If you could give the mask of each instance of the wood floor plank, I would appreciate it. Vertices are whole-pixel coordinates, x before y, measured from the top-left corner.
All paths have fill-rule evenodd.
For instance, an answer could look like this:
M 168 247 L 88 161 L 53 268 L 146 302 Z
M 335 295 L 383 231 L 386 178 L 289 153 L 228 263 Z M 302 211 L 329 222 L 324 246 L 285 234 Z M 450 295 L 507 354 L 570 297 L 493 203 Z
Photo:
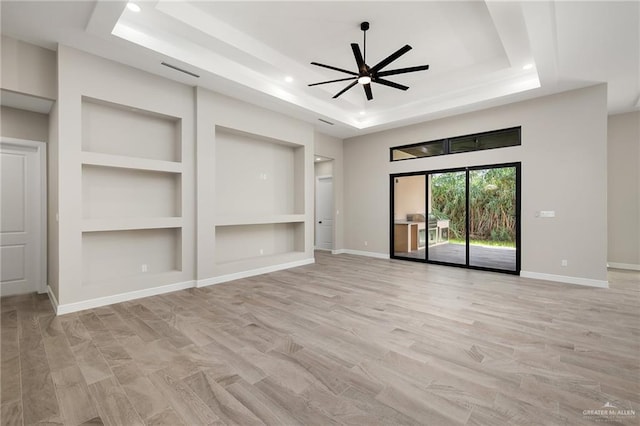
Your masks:
M 104 424 L 107 425 L 129 425 L 133 426 L 144 425 L 144 423 L 129 401 L 126 395 L 114 377 L 109 377 L 105 379 L 89 385 L 90 394 Z
M 640 272 L 610 270 L 610 289 L 596 289 L 441 266 L 317 252 L 315 264 L 208 287 L 175 292 L 55 317 L 47 298 L 36 294 L 0 298 L 0 424 L 156 424 L 160 425 L 239 424 L 295 425 L 300 424 L 409 425 L 571 425 L 594 424 L 582 412 L 608 403 L 640 413 Z M 626 426 L 638 423 L 636 417 L 612 423 Z
M 169 402 L 174 411 L 178 414 L 184 423 L 190 425 L 196 425 L 215 424 L 219 422 L 219 417 L 186 385 L 167 374 L 163 371 L 159 371 L 148 375 L 149 379 L 160 391 Z
M 90 396 L 89 389 L 78 366 L 75 364 L 68 367 L 56 370 L 52 372 L 52 378 L 55 385 L 61 412 L 66 424 L 71 424 L 75 425 L 87 423 L 98 417 L 98 412 Z
M 19 399 L 15 399 L 9 402 L 1 404 L 0 409 L 0 425 L 5 426 L 19 426 L 23 425 L 22 406 L 22 401 Z
M 211 375 L 206 372 L 199 372 L 183 380 L 194 392 L 221 420 L 227 424 L 250 425 L 265 425 L 258 418 L 219 384 L 215 381 L 215 375 Z

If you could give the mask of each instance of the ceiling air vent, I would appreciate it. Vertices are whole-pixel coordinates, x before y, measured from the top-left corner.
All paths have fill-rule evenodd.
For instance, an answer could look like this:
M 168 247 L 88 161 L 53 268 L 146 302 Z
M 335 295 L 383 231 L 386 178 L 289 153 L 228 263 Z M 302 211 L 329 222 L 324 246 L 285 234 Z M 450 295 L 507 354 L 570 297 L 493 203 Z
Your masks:
M 329 125 L 333 125 L 335 124 L 331 122 L 323 119 L 321 118 L 318 119 L 318 120 Z
M 161 65 L 162 65 L 175 70 L 189 75 L 194 77 L 199 78 L 200 76 L 194 73 L 183 69 L 168 63 L 164 62 L 162 62 Z

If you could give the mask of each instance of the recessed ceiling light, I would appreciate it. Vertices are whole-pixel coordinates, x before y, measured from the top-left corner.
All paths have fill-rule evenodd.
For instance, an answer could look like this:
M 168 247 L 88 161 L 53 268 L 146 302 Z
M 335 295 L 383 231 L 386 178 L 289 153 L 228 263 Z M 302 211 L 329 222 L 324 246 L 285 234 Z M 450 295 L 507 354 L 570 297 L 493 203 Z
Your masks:
M 322 158 L 318 157 L 315 159 L 317 162 L 322 161 Z
M 131 11 L 136 12 L 140 12 L 141 10 L 140 6 L 137 5 L 137 4 L 130 2 L 127 4 L 127 8 Z
M 367 113 L 364 111 L 360 111 L 359 114 L 363 116 L 364 115 Z
M 528 70 L 533 69 L 533 64 L 529 63 L 530 64 L 527 64 L 523 66 L 523 70 Z
M 286 76 L 285 79 L 285 81 L 289 83 L 293 82 L 293 77 L 289 76 Z

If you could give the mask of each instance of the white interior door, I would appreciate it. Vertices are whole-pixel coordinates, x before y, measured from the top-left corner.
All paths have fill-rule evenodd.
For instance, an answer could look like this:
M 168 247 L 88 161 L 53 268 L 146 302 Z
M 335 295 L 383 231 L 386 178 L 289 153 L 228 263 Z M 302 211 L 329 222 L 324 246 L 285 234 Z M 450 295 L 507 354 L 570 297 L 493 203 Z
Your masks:
M 43 265 L 44 253 L 44 202 L 43 197 L 44 179 L 44 143 L 21 141 L 8 142 L 4 139 L 0 143 L 0 295 L 4 296 L 44 290 L 44 269 Z
M 333 212 L 334 208 L 333 203 L 333 182 L 331 176 L 316 177 L 316 248 L 329 250 L 333 249 Z

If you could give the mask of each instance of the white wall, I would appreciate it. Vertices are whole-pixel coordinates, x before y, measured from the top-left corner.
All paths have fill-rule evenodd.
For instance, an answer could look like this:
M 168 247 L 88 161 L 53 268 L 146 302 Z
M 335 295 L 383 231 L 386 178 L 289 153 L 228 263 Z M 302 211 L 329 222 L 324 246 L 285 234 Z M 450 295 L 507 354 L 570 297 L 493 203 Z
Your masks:
M 59 226 L 56 214 L 59 210 L 58 205 L 58 160 L 59 156 L 58 125 L 58 103 L 55 102 L 49 114 L 48 138 L 47 184 L 48 188 L 47 201 L 48 214 L 47 223 L 47 269 L 47 283 L 56 299 L 56 304 L 59 297 Z
M 315 132 L 314 137 L 314 144 L 315 154 L 324 157 L 334 159 L 331 163 L 332 168 L 335 216 L 334 221 L 334 250 L 340 250 L 344 249 L 344 218 L 345 214 L 344 209 L 344 152 L 342 140 L 319 132 Z
M 49 120 L 48 115 L 4 106 L 0 108 L 0 132 L 2 136 L 29 140 L 46 142 L 48 139 L 48 132 Z
M 197 275 L 198 285 L 206 285 L 258 271 L 299 263 L 313 262 L 313 126 L 299 120 L 197 87 L 196 91 L 197 117 L 197 198 L 198 202 Z M 287 216 L 304 216 L 304 222 L 287 222 Z M 234 220 L 242 222 L 236 226 L 216 226 Z M 277 198 L 269 200 L 262 198 L 267 193 Z M 264 185 L 265 193 L 255 193 Z M 235 168 L 245 176 L 238 175 Z
M 640 270 L 640 112 L 629 113 L 609 116 L 608 125 L 608 259 L 611 266 Z
M 58 49 L 59 78 L 58 83 L 58 125 L 57 132 L 58 148 L 49 153 L 58 157 L 52 159 L 57 166 L 58 205 L 59 219 L 58 228 L 59 246 L 58 302 L 65 306 L 85 306 L 86 301 L 97 300 L 114 301 L 110 297 L 122 294 L 193 281 L 195 265 L 195 174 L 194 101 L 192 88 L 110 61 L 61 45 Z M 87 177 L 82 171 L 83 136 L 84 120 L 97 119 L 83 116 L 83 97 L 116 104 L 135 115 L 143 111 L 179 120 L 179 138 L 181 143 L 182 189 L 176 201 L 181 218 L 181 238 L 176 237 L 176 250 L 182 253 L 183 263 L 178 258 L 175 274 L 155 274 L 151 266 L 151 273 L 144 276 L 134 276 L 102 282 L 86 282 L 87 267 L 97 271 L 110 266 L 102 263 L 112 261 L 111 267 L 128 266 L 117 263 L 117 259 L 92 259 L 96 239 L 92 235 L 83 234 L 83 195 L 82 186 Z M 117 128 L 119 132 L 133 132 L 132 139 L 114 138 L 111 143 L 115 145 L 129 143 L 137 137 L 145 139 L 144 130 L 128 126 Z M 152 244 L 147 246 L 149 258 L 158 259 Z M 131 238 L 122 241 L 130 246 Z
M 588 284 L 606 285 L 607 237 L 607 191 L 606 134 L 607 130 L 606 85 L 587 88 L 377 133 L 345 140 L 345 246 L 349 249 L 389 254 L 389 174 L 413 171 L 429 170 L 522 161 L 522 274 L 568 281 L 574 278 Z M 389 163 L 389 147 L 511 127 L 522 126 L 522 146 Z M 550 219 L 535 218 L 535 211 L 555 209 L 557 217 Z M 568 261 L 568 267 L 561 267 L 562 258 Z
M 46 49 L 5 36 L 1 36 L 1 74 L 0 86 L 4 89 L 49 99 L 57 99 L 57 90 L 56 53 Z

